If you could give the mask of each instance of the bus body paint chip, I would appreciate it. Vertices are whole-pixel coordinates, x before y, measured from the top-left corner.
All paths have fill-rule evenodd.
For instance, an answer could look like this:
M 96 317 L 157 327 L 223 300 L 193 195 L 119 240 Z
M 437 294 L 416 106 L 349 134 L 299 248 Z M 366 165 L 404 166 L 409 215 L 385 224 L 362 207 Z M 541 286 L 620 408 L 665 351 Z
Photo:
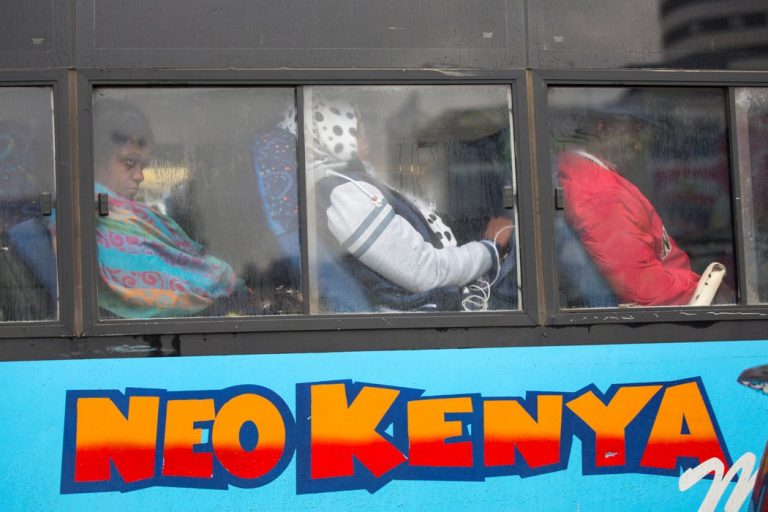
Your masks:
M 296 385 L 296 420 L 284 400 L 270 389 L 252 384 L 211 391 L 172 392 L 164 390 L 129 388 L 123 393 L 116 390 L 73 390 L 67 391 L 61 493 L 128 491 L 154 486 L 225 489 L 229 486 L 256 487 L 267 484 L 282 474 L 295 454 L 298 494 L 357 489 L 373 492 L 396 479 L 480 481 L 490 476 L 515 475 L 526 477 L 566 469 L 574 436 L 582 443 L 582 473 L 587 474 L 646 473 L 678 477 L 680 472 L 715 457 L 727 468 L 732 463 L 700 377 L 670 382 L 613 385 L 603 394 L 593 384 L 575 392 L 528 392 L 526 397 L 483 397 L 478 394 L 426 397 L 423 390 L 356 382 L 345 380 Z

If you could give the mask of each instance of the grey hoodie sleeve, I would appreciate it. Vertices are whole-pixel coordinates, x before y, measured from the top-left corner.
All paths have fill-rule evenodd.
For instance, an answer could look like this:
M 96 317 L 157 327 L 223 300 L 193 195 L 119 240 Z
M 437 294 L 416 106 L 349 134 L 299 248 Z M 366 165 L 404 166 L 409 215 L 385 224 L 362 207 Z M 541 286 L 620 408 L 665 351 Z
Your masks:
M 327 210 L 328 228 L 343 248 L 367 266 L 387 279 L 411 292 L 424 292 L 435 288 L 452 285 L 461 286 L 472 282 L 492 268 L 492 242 L 471 242 L 461 246 L 438 249 L 424 240 L 416 230 L 387 203 L 380 190 L 372 184 L 357 181 L 344 183 L 334 188 L 330 195 L 330 204 Z

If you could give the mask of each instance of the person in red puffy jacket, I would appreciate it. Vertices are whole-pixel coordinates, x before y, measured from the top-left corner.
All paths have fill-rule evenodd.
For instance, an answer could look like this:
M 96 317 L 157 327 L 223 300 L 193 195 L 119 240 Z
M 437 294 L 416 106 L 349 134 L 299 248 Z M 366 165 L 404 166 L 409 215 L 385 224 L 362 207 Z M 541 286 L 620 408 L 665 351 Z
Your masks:
M 566 220 L 578 235 L 586 250 L 615 293 L 621 304 L 644 306 L 677 305 L 688 304 L 699 282 L 699 275 L 692 270 L 689 258 L 667 232 L 656 210 L 638 188 L 623 177 L 612 166 L 587 151 L 565 151 L 558 156 L 557 175 L 564 194 Z
M 566 151 L 558 155 L 556 168 L 559 185 L 563 188 L 565 216 L 567 222 L 577 235 L 585 249 L 617 297 L 619 304 L 635 306 L 664 306 L 689 304 L 701 277 L 692 270 L 690 259 L 669 234 L 655 208 L 636 185 L 623 176 L 622 172 L 636 172 L 648 154 L 647 124 L 635 116 L 609 113 L 604 115 L 596 113 L 581 130 L 587 141 L 583 149 Z

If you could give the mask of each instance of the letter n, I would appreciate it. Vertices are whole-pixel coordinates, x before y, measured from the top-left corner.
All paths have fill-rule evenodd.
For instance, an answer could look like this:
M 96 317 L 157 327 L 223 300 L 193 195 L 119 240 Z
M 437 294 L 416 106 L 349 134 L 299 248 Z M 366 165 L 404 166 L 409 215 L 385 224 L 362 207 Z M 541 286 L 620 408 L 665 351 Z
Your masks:
M 537 417 L 535 420 L 517 399 L 496 399 L 484 401 L 484 424 L 485 428 L 484 453 L 484 462 L 487 467 L 511 466 L 516 464 L 516 450 L 522 455 L 529 468 L 534 469 L 559 463 L 561 458 L 560 449 L 561 440 L 563 397 L 559 395 L 537 395 L 536 400 Z
M 77 410 L 74 482 L 96 482 L 112 480 L 111 463 L 115 466 L 120 476 L 126 484 L 154 477 L 159 401 L 157 396 L 130 396 L 128 400 L 128 412 L 125 416 L 111 398 L 103 397 L 80 397 L 77 401 Z

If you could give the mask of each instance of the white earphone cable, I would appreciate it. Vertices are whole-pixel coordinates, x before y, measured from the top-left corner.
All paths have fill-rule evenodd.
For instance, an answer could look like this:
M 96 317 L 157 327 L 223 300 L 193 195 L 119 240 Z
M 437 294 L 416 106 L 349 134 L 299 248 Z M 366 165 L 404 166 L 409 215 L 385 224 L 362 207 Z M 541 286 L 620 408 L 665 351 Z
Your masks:
M 501 264 L 501 258 L 497 246 L 497 242 L 500 234 L 504 231 L 513 229 L 513 226 L 506 226 L 498 231 L 495 235 L 492 244 L 485 244 L 491 248 L 492 246 L 496 270 L 493 280 L 489 282 L 485 279 L 481 278 L 477 279 L 473 284 L 467 285 L 465 289 L 468 295 L 462 299 L 461 303 L 463 311 L 487 311 L 489 301 L 491 297 L 491 287 L 496 284 L 500 276 Z

